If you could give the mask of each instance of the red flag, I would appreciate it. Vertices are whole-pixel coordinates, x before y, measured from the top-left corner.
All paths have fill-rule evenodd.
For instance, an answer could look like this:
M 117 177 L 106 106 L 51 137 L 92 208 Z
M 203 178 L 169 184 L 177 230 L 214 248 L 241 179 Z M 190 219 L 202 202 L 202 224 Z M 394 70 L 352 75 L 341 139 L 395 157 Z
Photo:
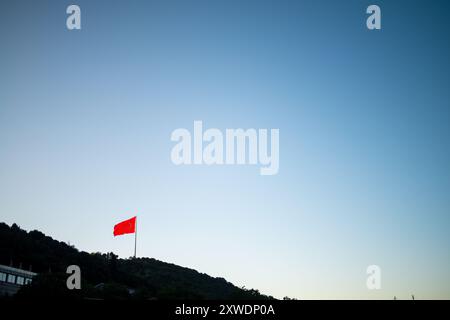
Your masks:
M 136 227 L 136 216 L 132 218 L 121 222 L 115 225 L 114 228 L 114 233 L 113 231 L 114 236 L 116 236 L 126 234 L 135 233 Z

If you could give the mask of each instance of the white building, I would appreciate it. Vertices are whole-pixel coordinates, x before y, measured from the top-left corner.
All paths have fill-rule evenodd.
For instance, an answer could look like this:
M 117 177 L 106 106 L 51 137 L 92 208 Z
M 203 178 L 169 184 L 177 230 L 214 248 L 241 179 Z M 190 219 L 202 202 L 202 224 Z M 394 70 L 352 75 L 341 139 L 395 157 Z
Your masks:
M 21 286 L 31 283 L 33 277 L 37 274 L 30 271 L 25 270 L 3 265 L 0 264 L 0 296 L 9 295 L 14 295 L 19 290 Z

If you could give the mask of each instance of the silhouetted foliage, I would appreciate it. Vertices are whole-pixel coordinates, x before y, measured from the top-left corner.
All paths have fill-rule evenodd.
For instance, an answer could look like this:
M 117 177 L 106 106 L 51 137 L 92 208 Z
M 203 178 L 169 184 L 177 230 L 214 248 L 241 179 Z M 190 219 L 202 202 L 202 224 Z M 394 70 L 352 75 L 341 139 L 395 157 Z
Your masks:
M 260 294 L 258 290 L 239 288 L 221 278 L 214 278 L 191 269 L 164 262 L 151 258 L 140 258 L 120 259 L 113 253 L 89 253 L 77 250 L 74 246 L 55 240 L 36 230 L 27 232 L 14 224 L 11 227 L 4 223 L 0 223 L 0 264 L 9 265 L 13 262 L 16 268 L 20 262 L 24 270 L 32 266 L 32 271 L 39 273 L 31 285 L 24 286 L 15 297 L 20 298 L 40 298 L 77 299 L 83 298 L 102 299 L 274 299 L 271 297 Z M 82 282 L 82 290 L 68 290 L 66 286 L 67 277 L 66 270 L 69 265 L 77 265 L 81 268 Z

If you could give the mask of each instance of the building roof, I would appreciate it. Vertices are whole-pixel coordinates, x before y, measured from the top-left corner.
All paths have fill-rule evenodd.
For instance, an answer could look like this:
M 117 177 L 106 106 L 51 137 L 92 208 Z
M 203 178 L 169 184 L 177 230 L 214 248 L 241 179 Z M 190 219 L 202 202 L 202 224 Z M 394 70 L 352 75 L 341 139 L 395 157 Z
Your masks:
M 36 273 L 21 269 L 8 266 L 0 264 L 0 272 L 2 272 L 16 275 L 33 277 L 34 276 L 38 274 Z

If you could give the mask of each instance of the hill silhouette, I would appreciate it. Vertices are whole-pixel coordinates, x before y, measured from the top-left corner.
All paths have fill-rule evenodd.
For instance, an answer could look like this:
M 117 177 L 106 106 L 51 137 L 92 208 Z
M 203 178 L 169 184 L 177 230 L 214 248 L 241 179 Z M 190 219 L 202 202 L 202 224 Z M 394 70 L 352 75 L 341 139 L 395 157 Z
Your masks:
M 85 298 L 102 299 L 273 299 L 273 297 L 260 294 L 258 290 L 239 288 L 222 278 L 215 278 L 192 269 L 187 268 L 149 258 L 139 258 L 121 259 L 113 253 L 89 253 L 81 251 L 72 246 L 54 239 L 37 230 L 27 232 L 15 224 L 9 226 L 4 223 L 0 223 L 0 264 L 11 265 L 28 269 L 32 266 L 32 271 L 38 273 L 31 285 L 25 286 L 16 294 L 15 298 L 38 298 L 81 299 Z M 69 265 L 77 265 L 81 268 L 82 282 L 82 290 L 68 290 L 66 286 L 67 277 L 66 270 Z

